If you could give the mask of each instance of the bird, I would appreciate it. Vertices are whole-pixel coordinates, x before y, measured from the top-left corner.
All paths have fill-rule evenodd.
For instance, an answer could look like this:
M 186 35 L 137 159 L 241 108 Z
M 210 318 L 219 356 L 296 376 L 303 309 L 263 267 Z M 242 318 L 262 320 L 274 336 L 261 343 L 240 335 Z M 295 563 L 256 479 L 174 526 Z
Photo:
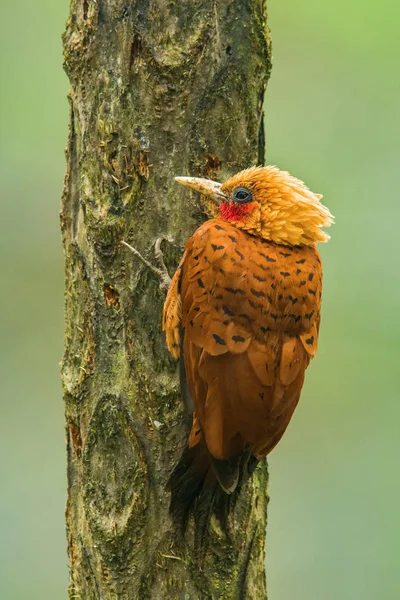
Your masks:
M 202 224 L 187 241 L 181 261 L 171 281 L 164 305 L 162 324 L 168 348 L 173 358 L 180 360 L 181 391 L 187 410 L 192 416 L 192 425 L 183 453 L 169 480 L 171 495 L 170 512 L 185 532 L 189 517 L 201 503 L 202 496 L 207 499 L 206 513 L 211 514 L 217 495 L 227 498 L 236 495 L 252 474 L 259 461 L 269 454 L 281 439 L 298 404 L 307 367 L 317 351 L 322 291 L 322 266 L 316 243 L 330 239 L 323 229 L 333 224 L 333 215 L 321 202 L 322 196 L 311 192 L 303 182 L 274 166 L 254 166 L 241 171 L 221 183 L 199 177 L 175 177 L 178 183 L 199 193 L 208 203 L 209 219 Z

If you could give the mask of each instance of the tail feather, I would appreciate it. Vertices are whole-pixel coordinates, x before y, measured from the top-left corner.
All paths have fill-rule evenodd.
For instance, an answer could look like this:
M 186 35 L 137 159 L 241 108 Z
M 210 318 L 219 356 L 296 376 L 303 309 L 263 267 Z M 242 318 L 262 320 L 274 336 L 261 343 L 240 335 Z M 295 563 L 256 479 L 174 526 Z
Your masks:
M 186 529 L 189 516 L 192 508 L 203 487 L 204 480 L 210 468 L 210 463 L 208 459 L 208 454 L 203 448 L 199 448 L 200 452 L 196 449 L 199 444 L 193 448 L 187 447 L 185 448 L 178 463 L 174 469 L 168 481 L 167 487 L 171 492 L 170 513 L 174 520 L 180 527 L 183 535 Z
M 215 458 L 209 453 L 209 459 L 216 477 L 221 487 L 226 494 L 232 494 L 236 489 L 238 485 L 240 473 L 240 464 L 242 459 L 240 455 L 228 460 L 219 460 Z
M 168 484 L 171 494 L 170 513 L 173 519 L 180 528 L 182 534 L 185 533 L 190 515 L 193 514 L 195 525 L 196 546 L 203 546 L 211 517 L 214 513 L 222 524 L 226 524 L 228 516 L 235 504 L 241 487 L 253 472 L 258 461 L 251 453 L 245 452 L 228 461 L 217 460 L 209 454 L 204 439 L 200 440 L 195 446 L 185 448 L 179 461 L 171 475 Z

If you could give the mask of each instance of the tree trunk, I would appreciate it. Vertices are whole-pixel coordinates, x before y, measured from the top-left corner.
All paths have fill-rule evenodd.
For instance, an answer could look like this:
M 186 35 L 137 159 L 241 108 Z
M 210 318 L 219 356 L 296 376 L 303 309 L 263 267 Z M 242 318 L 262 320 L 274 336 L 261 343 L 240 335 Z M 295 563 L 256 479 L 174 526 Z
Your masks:
M 157 279 L 119 242 L 126 239 L 151 261 L 155 238 L 165 234 L 175 240 L 164 248 L 171 274 L 177 266 L 185 241 L 205 217 L 195 197 L 173 182 L 176 175 L 198 175 L 222 179 L 245 167 L 264 162 L 263 97 L 270 66 L 270 51 L 264 0 L 71 0 L 71 10 L 64 38 L 65 66 L 70 79 L 71 121 L 61 219 L 65 256 L 66 298 L 65 302 L 66 338 L 62 369 L 67 427 L 68 495 L 66 514 L 70 573 L 69 598 L 115 600 L 239 598 L 259 599 L 266 598 L 264 569 L 267 498 L 267 466 L 261 465 L 243 491 L 226 531 L 213 517 L 205 556 L 201 561 L 193 548 L 193 532 L 190 526 L 184 542 L 178 539 L 168 514 L 169 494 L 164 487 L 187 439 L 186 421 L 180 396 L 176 364 L 168 354 L 160 326 L 163 297 Z

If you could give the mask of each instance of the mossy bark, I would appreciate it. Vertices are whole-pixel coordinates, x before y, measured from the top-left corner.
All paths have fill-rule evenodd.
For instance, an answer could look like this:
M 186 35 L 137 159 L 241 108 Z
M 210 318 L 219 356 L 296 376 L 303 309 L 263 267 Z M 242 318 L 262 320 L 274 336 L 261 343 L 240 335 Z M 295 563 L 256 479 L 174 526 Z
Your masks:
M 241 495 L 227 532 L 213 519 L 206 554 L 200 564 L 192 547 L 193 539 L 190 528 L 185 542 L 178 541 L 168 514 L 169 495 L 165 490 L 166 481 L 186 441 L 185 417 L 179 391 L 176 365 L 168 354 L 160 325 L 163 298 L 154 275 L 119 243 L 124 238 L 151 260 L 153 243 L 159 235 L 168 235 L 175 241 L 166 247 L 168 265 L 172 273 L 182 253 L 184 242 L 204 218 L 196 197 L 174 183 L 174 175 L 200 175 L 222 179 L 242 168 L 264 161 L 263 97 L 270 66 L 270 49 L 264 0 L 72 0 L 64 39 L 65 66 L 70 79 L 71 122 L 61 220 L 65 258 L 66 287 L 65 314 L 65 351 L 62 368 L 67 428 L 68 477 L 67 530 L 70 567 L 70 598 L 89 600 L 265 598 L 265 537 L 267 498 L 267 467 L 262 464 Z

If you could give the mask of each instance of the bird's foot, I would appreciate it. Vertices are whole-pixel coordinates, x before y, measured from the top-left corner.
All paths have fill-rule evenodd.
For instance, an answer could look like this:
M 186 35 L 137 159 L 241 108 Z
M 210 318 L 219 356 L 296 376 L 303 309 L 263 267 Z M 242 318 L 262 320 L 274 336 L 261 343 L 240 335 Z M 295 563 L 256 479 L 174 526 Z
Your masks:
M 171 283 L 171 279 L 164 261 L 163 253 L 161 249 L 161 245 L 164 240 L 172 241 L 168 238 L 161 237 L 156 240 L 154 248 L 154 254 L 158 267 L 155 266 L 142 256 L 136 249 L 126 242 L 122 240 L 120 243 L 128 248 L 140 259 L 142 263 L 154 273 L 160 280 L 160 289 L 163 291 L 167 291 Z

